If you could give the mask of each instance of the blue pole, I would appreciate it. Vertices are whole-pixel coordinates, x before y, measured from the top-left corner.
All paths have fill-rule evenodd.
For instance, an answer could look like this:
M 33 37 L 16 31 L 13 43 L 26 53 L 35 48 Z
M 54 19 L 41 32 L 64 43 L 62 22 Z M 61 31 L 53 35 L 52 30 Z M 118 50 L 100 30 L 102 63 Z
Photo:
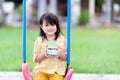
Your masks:
M 22 44 L 23 48 L 22 46 L 23 56 L 23 61 L 25 64 L 26 60 L 26 0 L 23 0 L 23 11 L 22 15 L 23 13 L 22 20 L 22 24 L 23 22 L 22 26 L 23 30 L 22 35 L 22 42 L 23 46 Z
M 67 63 L 69 66 L 70 62 L 70 33 L 71 33 L 70 31 L 71 27 L 70 29 L 71 23 L 71 0 L 68 0 L 68 2 L 67 7 L 68 5 L 67 14 L 67 23 L 68 21 L 67 28 Z

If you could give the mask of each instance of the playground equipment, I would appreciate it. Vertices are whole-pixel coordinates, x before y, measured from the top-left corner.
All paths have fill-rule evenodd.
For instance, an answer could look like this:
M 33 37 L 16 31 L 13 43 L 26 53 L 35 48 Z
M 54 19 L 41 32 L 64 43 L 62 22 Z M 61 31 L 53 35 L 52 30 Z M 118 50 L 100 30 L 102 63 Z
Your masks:
M 23 28 L 23 34 L 22 32 L 23 36 L 23 53 L 22 51 L 23 55 L 23 58 L 22 71 L 24 78 L 24 80 L 32 80 L 32 74 L 31 76 L 30 71 L 26 62 L 26 0 L 23 0 L 23 19 L 22 17 L 23 21 L 23 26 L 22 24 Z M 71 16 L 70 18 L 71 14 L 71 10 L 69 9 L 71 9 L 70 4 L 71 6 L 71 0 L 68 0 L 68 14 L 67 21 L 68 19 L 67 30 L 67 60 L 66 64 L 67 64 L 66 70 L 64 78 L 66 80 L 71 80 L 71 78 L 73 74 L 74 70 L 71 68 L 69 68 L 70 62 L 70 31 L 71 27 L 70 29 L 71 22 L 71 18 L 70 20 Z
M 32 75 L 31 77 L 30 71 L 26 62 L 26 0 L 23 0 L 23 15 L 22 20 L 23 18 L 23 23 L 22 28 L 23 26 L 23 31 L 22 36 L 23 34 L 23 40 L 22 42 L 23 46 L 22 44 L 23 53 L 22 51 L 23 55 L 23 61 L 24 63 L 22 65 L 22 71 L 24 78 L 24 80 L 32 80 Z

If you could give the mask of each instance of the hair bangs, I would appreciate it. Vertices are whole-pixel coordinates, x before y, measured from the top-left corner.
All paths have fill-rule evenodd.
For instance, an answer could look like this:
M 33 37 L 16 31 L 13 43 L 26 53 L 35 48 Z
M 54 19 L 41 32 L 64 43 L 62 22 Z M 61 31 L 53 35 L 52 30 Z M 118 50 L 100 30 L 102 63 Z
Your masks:
M 57 24 L 55 20 L 52 16 L 46 16 L 44 19 L 45 23 L 48 24 L 53 25 Z

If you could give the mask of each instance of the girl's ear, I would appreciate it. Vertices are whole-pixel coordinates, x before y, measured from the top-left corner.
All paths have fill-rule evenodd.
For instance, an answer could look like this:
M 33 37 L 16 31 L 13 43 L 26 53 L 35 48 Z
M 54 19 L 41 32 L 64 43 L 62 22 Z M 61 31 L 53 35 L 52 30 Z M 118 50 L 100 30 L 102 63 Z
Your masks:
M 42 28 L 42 25 L 40 25 L 40 28 Z
M 38 25 L 41 27 L 42 27 L 42 25 Z

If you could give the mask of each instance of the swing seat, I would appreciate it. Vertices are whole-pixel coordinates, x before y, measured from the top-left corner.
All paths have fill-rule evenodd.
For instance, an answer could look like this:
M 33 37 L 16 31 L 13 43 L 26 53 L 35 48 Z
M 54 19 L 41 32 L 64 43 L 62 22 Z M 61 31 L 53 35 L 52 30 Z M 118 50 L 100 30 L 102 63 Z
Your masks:
M 71 80 L 74 70 L 71 68 L 69 68 L 66 74 L 64 79 L 67 80 Z
M 23 63 L 22 66 L 22 71 L 24 79 L 25 80 L 32 80 L 32 75 L 31 77 L 30 71 L 28 67 L 27 63 Z
M 32 74 L 31 76 L 30 71 L 28 67 L 27 63 L 23 63 L 22 66 L 22 71 L 24 79 L 25 80 L 33 80 L 32 78 Z M 65 78 L 64 76 L 64 80 L 71 80 L 74 70 L 71 68 L 69 68 L 67 72 Z

